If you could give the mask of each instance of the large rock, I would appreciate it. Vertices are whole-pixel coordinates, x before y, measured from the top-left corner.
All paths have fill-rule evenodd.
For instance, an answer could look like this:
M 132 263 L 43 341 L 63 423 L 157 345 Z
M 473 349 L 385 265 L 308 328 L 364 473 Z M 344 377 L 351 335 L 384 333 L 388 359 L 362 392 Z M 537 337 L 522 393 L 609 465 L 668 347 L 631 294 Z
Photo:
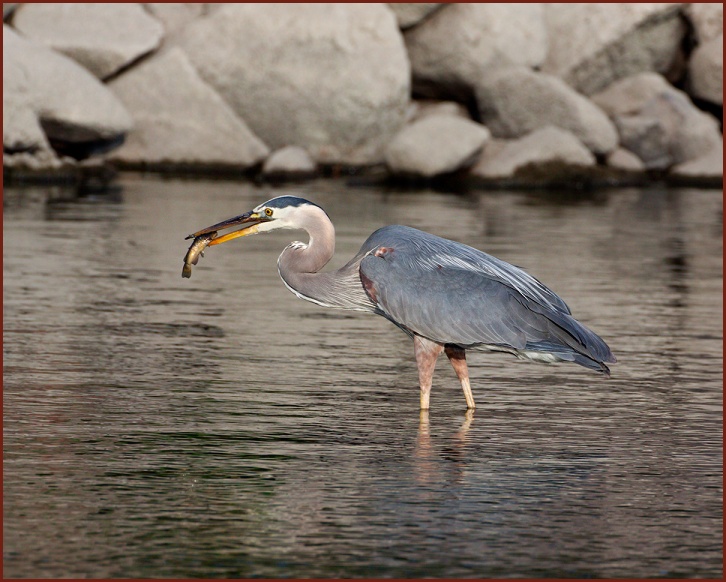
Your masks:
M 396 135 L 389 145 L 386 152 L 386 163 L 393 174 L 429 178 L 461 169 L 473 163 L 490 137 L 489 131 L 482 125 L 452 115 L 431 115 L 423 118 L 409 125 Z
M 51 149 L 35 112 L 26 104 L 16 97 L 9 96 L 3 100 L 3 145 L 6 152 L 32 152 Z
M 403 29 L 411 28 L 427 17 L 443 5 L 439 3 L 389 3 L 388 6 L 395 14 L 400 28 Z
M 646 168 L 641 160 L 633 153 L 623 148 L 618 148 L 607 156 L 606 161 L 607 166 L 620 170 L 631 171 L 642 171 Z
M 163 26 L 137 4 L 131 3 L 28 3 L 18 8 L 13 19 L 13 26 L 25 36 L 65 54 L 84 66 L 100 79 L 104 79 L 135 60 L 158 47 L 163 36 Z
M 614 4 L 594 3 L 546 4 L 546 20 L 549 31 L 550 47 L 543 70 L 561 77 L 578 91 L 588 95 L 603 89 L 618 79 L 643 71 L 654 71 L 666 74 L 677 59 L 686 29 L 681 19 L 679 4 L 654 3 L 618 3 Z
M 697 47 L 692 54 L 689 66 L 689 90 L 692 96 L 723 106 L 723 33 Z
M 482 120 L 496 138 L 516 138 L 548 125 L 556 126 L 570 131 L 596 154 L 604 154 L 616 148 L 618 139 L 616 129 L 602 110 L 585 97 L 578 93 L 556 77 L 542 73 L 531 71 L 523 67 L 501 68 L 482 75 L 476 90 L 477 103 Z
M 303 146 L 318 162 L 362 165 L 382 162 L 384 147 L 404 123 L 410 92 L 410 71 L 404 44 L 393 13 L 383 4 L 322 5 L 304 4 L 281 6 L 261 4 L 229 4 L 186 28 L 179 40 L 202 77 L 209 82 L 265 142 L 274 149 L 289 145 Z
M 92 142 L 114 142 L 123 137 L 132 127 L 131 118 L 119 100 L 103 85 L 85 69 L 70 59 L 34 42 L 22 38 L 9 27 L 3 25 L 3 110 L 22 111 L 27 122 L 28 110 L 37 118 L 47 137 L 53 142 L 76 144 Z M 29 129 L 31 133 L 37 134 L 37 130 Z
M 125 144 L 112 157 L 131 164 L 203 164 L 232 166 L 245 168 L 261 162 L 270 151 L 250 130 L 215 91 L 201 79 L 181 49 L 173 48 L 166 53 L 153 58 L 134 68 L 112 81 L 109 86 L 133 115 L 136 129 L 130 133 Z
M 477 4 L 463 3 L 447 5 L 422 23 L 404 34 L 411 62 L 415 82 L 456 92 L 461 88 L 472 88 L 483 71 L 491 67 L 506 64 L 518 64 L 528 66 L 538 66 L 543 62 L 547 51 L 547 36 L 541 4 Z
M 588 148 L 570 132 L 553 126 L 548 126 L 539 129 L 519 139 L 513 140 L 494 140 L 485 148 L 481 157 L 471 171 L 474 176 L 490 179 L 510 178 L 522 169 L 536 166 L 558 164 L 564 166 L 594 166 L 596 162 L 595 158 Z
M 702 156 L 718 146 L 722 139 L 716 119 L 696 108 L 685 93 L 674 88 L 661 76 L 655 73 L 641 73 L 621 80 L 591 98 L 609 114 L 619 130 L 621 145 L 637 155 L 649 169 L 662 169 Z
M 722 34 L 723 34 L 723 3 L 693 3 L 686 6 L 685 13 L 693 26 L 696 39 L 699 43 L 704 43 Z

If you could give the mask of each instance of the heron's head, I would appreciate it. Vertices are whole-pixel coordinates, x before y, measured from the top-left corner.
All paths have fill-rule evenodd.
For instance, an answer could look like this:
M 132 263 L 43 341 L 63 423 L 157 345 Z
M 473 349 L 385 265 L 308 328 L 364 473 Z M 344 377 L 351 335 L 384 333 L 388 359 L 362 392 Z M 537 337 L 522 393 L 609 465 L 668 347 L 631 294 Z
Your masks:
M 293 196 L 280 196 L 267 201 L 248 212 L 213 225 L 189 235 L 187 239 L 197 237 L 210 232 L 215 232 L 236 226 L 244 225 L 244 227 L 229 233 L 219 236 L 210 242 L 209 246 L 220 244 L 236 238 L 279 229 L 291 229 L 304 228 L 309 217 L 321 213 L 325 214 L 324 210 L 317 205 L 305 199 Z

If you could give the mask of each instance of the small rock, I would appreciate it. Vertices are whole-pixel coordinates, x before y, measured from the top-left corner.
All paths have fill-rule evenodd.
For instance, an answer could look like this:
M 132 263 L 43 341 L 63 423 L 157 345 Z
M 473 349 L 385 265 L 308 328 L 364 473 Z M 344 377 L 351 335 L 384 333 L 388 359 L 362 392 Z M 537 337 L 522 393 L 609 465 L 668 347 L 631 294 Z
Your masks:
M 456 91 L 463 87 L 472 88 L 484 69 L 505 64 L 518 64 L 530 67 L 538 66 L 544 61 L 547 51 L 547 36 L 541 4 L 496 4 L 454 3 L 445 6 L 414 28 L 405 32 L 404 36 L 413 72 L 414 82 L 437 86 L 449 92 Z
M 696 97 L 723 106 L 723 33 L 697 47 L 691 56 L 689 67 L 689 89 L 691 94 Z
M 687 5 L 685 9 L 685 14 L 691 22 L 693 26 L 696 38 L 699 43 L 705 43 L 714 38 L 723 34 L 723 3 L 693 3 Z
M 471 171 L 472 175 L 485 178 L 506 178 L 514 176 L 519 170 L 528 167 L 556 162 L 570 166 L 594 166 L 596 162 L 595 157 L 585 145 L 574 135 L 570 132 L 553 126 L 548 126 L 536 130 L 517 140 L 495 140 L 485 148 L 480 159 Z
M 716 119 L 696 108 L 685 93 L 674 88 L 661 76 L 655 73 L 640 73 L 619 81 L 591 98 L 611 116 L 619 131 L 621 145 L 636 154 L 649 169 L 663 169 L 702 156 L 715 148 L 722 139 Z
M 510 67 L 483 74 L 478 83 L 476 91 L 477 102 L 482 121 L 491 131 L 494 136 L 500 138 L 518 138 L 544 126 L 552 125 L 570 131 L 597 155 L 607 153 L 616 148 L 618 141 L 617 131 L 608 117 L 599 107 L 554 76 L 532 71 L 522 67 Z
M 550 47 L 542 70 L 560 77 L 577 90 L 587 95 L 600 91 L 618 79 L 643 71 L 654 71 L 662 73 L 669 71 L 680 52 L 681 42 L 686 32 L 680 13 L 681 4 L 655 3 L 617 3 L 613 4 L 597 3 L 555 3 L 545 5 L 546 20 L 549 33 Z
M 670 173 L 674 176 L 722 180 L 723 174 L 723 142 L 710 151 L 699 157 L 677 165 L 672 168 Z
M 286 146 L 272 153 L 266 160 L 261 171 L 267 179 L 275 180 L 280 179 L 303 179 L 311 177 L 316 174 L 316 165 L 306 150 L 297 146 Z
M 132 128 L 132 120 L 123 106 L 112 93 L 85 69 L 70 59 L 34 42 L 19 36 L 9 26 L 3 25 L 3 110 L 7 106 L 16 109 L 29 108 L 36 116 L 44 132 L 51 142 L 81 143 L 96 142 L 117 142 Z
M 231 109 L 221 97 L 200 78 L 183 51 L 176 47 L 134 68 L 112 81 L 109 86 L 133 115 L 136 129 L 129 134 L 125 144 L 114 153 L 111 158 L 132 164 L 198 164 L 221 165 L 247 168 L 260 162 L 270 153 L 266 146 Z
M 191 23 L 182 32 L 178 40 L 199 73 L 272 149 L 294 144 L 304 147 L 316 161 L 329 164 L 365 165 L 381 162 L 386 144 L 404 124 L 410 93 L 410 69 L 401 33 L 392 11 L 382 4 L 292 4 L 282 7 L 270 4 L 226 4 L 208 16 Z M 224 38 L 224 42 L 209 41 Z
M 386 150 L 386 163 L 393 174 L 429 178 L 461 169 L 473 163 L 481 150 L 489 139 L 490 134 L 486 127 L 471 121 L 452 116 L 442 115 L 426 116 L 401 130 L 393 139 Z
M 416 25 L 442 6 L 445 6 L 440 3 L 389 3 L 388 6 L 395 14 L 398 24 L 401 29 L 407 29 Z
M 164 30 L 161 24 L 135 3 L 28 3 L 19 8 L 13 19 L 13 26 L 25 36 L 65 54 L 85 67 L 101 80 L 106 78 L 133 61 L 155 49 L 160 45 Z
M 33 152 L 28 152 L 10 153 L 4 152 L 3 159 L 3 164 L 4 168 L 14 169 L 23 169 L 35 171 L 44 170 L 57 170 L 73 163 L 66 159 L 62 160 L 51 149 L 46 149 Z
M 645 167 L 644 163 L 636 155 L 624 148 L 620 147 L 609 154 L 606 159 L 606 162 L 608 166 L 613 168 L 628 171 L 643 171 Z

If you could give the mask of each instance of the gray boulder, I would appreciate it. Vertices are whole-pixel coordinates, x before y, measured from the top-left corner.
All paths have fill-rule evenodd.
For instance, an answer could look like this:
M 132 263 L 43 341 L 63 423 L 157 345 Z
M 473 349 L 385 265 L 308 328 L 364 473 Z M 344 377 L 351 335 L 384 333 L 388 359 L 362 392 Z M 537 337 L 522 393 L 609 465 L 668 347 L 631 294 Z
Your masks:
M 693 27 L 696 39 L 700 43 L 705 43 L 723 33 L 723 3 L 691 3 L 686 6 L 685 10 L 685 14 L 691 23 Z
M 427 17 L 443 5 L 439 3 L 389 3 L 388 6 L 395 14 L 398 24 L 401 29 L 411 28 Z
M 550 48 L 542 70 L 560 77 L 577 90 L 587 95 L 601 90 L 620 78 L 643 71 L 653 71 L 665 73 L 672 67 L 679 54 L 682 39 L 686 31 L 680 15 L 680 5 L 663 3 L 618 3 L 614 4 L 592 3 L 556 4 L 546 4 L 546 20 L 549 32 Z
M 520 139 L 512 140 L 493 140 L 485 149 L 479 160 L 471 170 L 472 175 L 483 178 L 492 179 L 510 178 L 523 169 L 535 166 L 558 164 L 565 166 L 574 166 L 587 167 L 596 165 L 595 158 L 588 148 L 571 132 L 552 126 L 548 126 L 536 130 Z
M 113 159 L 133 164 L 199 164 L 220 165 L 247 168 L 260 162 L 270 153 L 265 144 L 257 138 L 216 92 L 201 79 L 181 49 L 173 48 L 167 52 L 153 58 L 134 68 L 112 81 L 109 86 L 132 114 L 135 122 L 135 130 L 130 133 L 124 145 L 113 154 Z
M 267 179 L 276 180 L 300 179 L 312 177 L 316 174 L 316 165 L 306 150 L 298 146 L 286 146 L 274 152 L 266 159 L 262 169 L 262 173 Z
M 540 65 L 544 61 L 547 51 L 547 36 L 541 4 L 477 4 L 464 3 L 447 5 L 404 35 L 412 67 L 415 82 L 446 88 L 450 91 L 462 87 L 471 88 L 484 70 L 504 64 L 516 64 L 534 67 Z
M 431 115 L 416 121 L 399 132 L 390 143 L 386 151 L 386 163 L 392 173 L 398 175 L 430 178 L 438 175 L 452 172 L 467 167 L 473 163 L 489 139 L 490 133 L 484 126 L 455 116 L 445 115 Z
M 28 111 L 35 115 L 46 136 L 52 141 L 76 144 L 87 142 L 113 142 L 122 138 L 133 127 L 131 118 L 119 100 L 102 84 L 85 69 L 70 59 L 32 41 L 22 38 L 9 27 L 3 25 L 3 110 L 22 112 L 27 130 L 37 137 L 37 129 L 30 128 Z
M 689 93 L 696 97 L 723 106 L 723 33 L 697 47 L 692 54 L 689 66 Z
M 616 148 L 618 140 L 617 131 L 605 113 L 588 99 L 571 88 L 557 77 L 532 71 L 522 67 L 501 68 L 482 75 L 476 89 L 476 97 L 482 121 L 491 131 L 494 136 L 500 138 L 517 138 L 548 125 L 556 126 L 571 132 L 596 154 L 604 154 Z
M 404 124 L 410 91 L 410 70 L 404 44 L 393 13 L 383 4 L 320 5 L 304 4 L 281 6 L 263 4 L 226 4 L 210 15 L 187 26 L 178 40 L 203 78 L 217 90 L 239 116 L 245 119 L 255 133 L 273 149 L 293 144 L 303 147 L 319 162 L 364 165 L 382 162 L 384 147 Z
M 592 97 L 593 101 L 609 114 L 619 131 L 621 145 L 637 155 L 649 169 L 662 169 L 702 156 L 716 147 L 722 140 L 716 119 L 696 108 L 685 93 L 674 88 L 661 76 L 655 73 L 641 73 L 621 80 Z
M 143 9 L 139 4 L 129 3 L 110 4 L 106 3 L 29 3 L 18 8 L 13 19 L 13 26 L 27 37 L 63 53 L 84 66 L 100 79 L 105 79 L 133 61 L 155 49 L 160 45 L 163 35 L 163 26 Z

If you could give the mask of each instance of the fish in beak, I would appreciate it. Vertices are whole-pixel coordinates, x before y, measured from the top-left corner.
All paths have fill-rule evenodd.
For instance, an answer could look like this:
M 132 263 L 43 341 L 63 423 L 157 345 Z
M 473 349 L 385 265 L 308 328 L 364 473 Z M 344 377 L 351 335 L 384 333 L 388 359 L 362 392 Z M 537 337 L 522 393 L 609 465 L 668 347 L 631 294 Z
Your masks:
M 237 238 L 258 233 L 258 225 L 271 219 L 263 214 L 251 211 L 210 226 L 187 236 L 186 239 L 194 239 L 185 256 L 182 277 L 187 278 L 191 277 L 192 265 L 196 265 L 205 248 Z M 218 231 L 244 224 L 249 225 L 221 236 L 217 235 Z

